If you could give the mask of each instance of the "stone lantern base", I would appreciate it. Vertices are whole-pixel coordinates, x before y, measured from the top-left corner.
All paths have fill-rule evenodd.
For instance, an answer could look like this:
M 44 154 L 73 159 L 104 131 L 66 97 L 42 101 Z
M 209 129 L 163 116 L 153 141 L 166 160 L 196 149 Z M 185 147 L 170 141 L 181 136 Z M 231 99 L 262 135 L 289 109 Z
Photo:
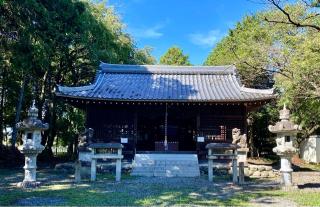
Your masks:
M 37 182 L 36 179 L 37 159 L 37 155 L 42 152 L 42 151 L 44 148 L 43 146 L 39 146 L 39 148 L 35 149 L 31 148 L 27 146 L 22 146 L 22 147 L 18 149 L 25 155 L 25 164 L 23 168 L 24 168 L 24 180 L 17 185 L 18 187 L 25 188 L 34 188 L 39 186 L 41 182 Z
M 293 185 L 294 187 L 292 180 L 292 173 L 293 171 L 291 161 L 292 157 L 297 153 L 297 149 L 293 147 L 289 147 L 279 146 L 274 148 L 273 147 L 273 152 L 280 156 L 281 166 L 280 170 L 281 174 L 281 183 L 284 188 L 290 187 L 291 189 Z
M 281 166 L 280 170 L 281 174 L 281 184 L 285 186 L 292 186 L 292 173 L 293 171 L 291 167 L 291 157 L 283 156 L 281 156 Z
M 24 182 L 19 182 L 17 185 L 17 187 L 22 188 L 36 188 L 40 186 L 41 182 L 35 181 L 22 181 Z

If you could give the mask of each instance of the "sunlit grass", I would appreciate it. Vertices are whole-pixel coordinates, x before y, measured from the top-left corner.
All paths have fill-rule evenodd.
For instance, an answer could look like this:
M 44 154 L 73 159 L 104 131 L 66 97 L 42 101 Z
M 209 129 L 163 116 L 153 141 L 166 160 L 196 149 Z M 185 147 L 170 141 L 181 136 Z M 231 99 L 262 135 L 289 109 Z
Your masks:
M 286 191 L 277 190 L 275 191 L 266 191 L 262 193 L 267 194 L 268 194 L 275 197 L 275 196 L 282 197 L 295 202 L 302 206 L 320 206 L 320 193 L 315 191 L 306 191 L 300 190 L 296 189 L 298 190 Z

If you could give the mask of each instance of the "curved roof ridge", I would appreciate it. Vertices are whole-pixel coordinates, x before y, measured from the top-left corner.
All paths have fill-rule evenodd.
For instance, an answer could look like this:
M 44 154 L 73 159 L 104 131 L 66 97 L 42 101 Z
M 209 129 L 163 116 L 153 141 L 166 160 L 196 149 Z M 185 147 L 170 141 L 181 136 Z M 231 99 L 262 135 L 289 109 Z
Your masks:
M 112 64 L 101 62 L 99 66 L 101 72 L 104 73 L 144 73 L 148 74 L 152 73 L 159 74 L 227 74 L 231 74 L 235 75 L 236 73 L 236 69 L 234 65 L 212 66 L 186 66 L 164 65 L 139 65 L 117 64 Z
M 71 92 L 81 91 L 90 90 L 94 89 L 96 85 L 96 82 L 95 82 L 92 84 L 81 86 L 76 86 L 72 87 L 68 86 L 62 86 L 58 84 L 57 87 L 58 91 Z
M 262 89 L 248 88 L 242 85 L 240 89 L 241 89 L 242 92 L 256 93 L 263 94 L 271 95 L 274 94 L 274 88 L 266 89 Z

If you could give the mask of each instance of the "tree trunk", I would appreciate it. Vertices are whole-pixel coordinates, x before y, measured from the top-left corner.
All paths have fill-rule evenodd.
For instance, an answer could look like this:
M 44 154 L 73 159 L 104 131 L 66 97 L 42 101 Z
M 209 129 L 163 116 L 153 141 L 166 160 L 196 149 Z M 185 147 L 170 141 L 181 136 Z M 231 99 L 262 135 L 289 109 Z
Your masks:
M 8 66 L 4 64 L 2 66 L 1 76 L 0 74 L 1 80 L 1 86 L 0 109 L 0 149 L 3 145 L 4 135 L 3 131 L 5 128 L 4 111 L 5 111 L 4 108 L 5 104 L 6 92 L 5 92 L 7 87 L 6 86 L 5 81 L 7 78 L 7 72 Z
M 53 157 L 52 148 L 54 140 L 54 139 L 56 136 L 56 123 L 57 117 L 56 104 L 57 106 L 56 100 L 51 91 L 54 86 L 52 84 L 52 69 L 50 66 L 49 69 L 46 74 L 45 77 L 47 79 L 48 83 L 48 90 L 50 90 L 49 98 L 51 102 L 48 108 L 48 113 L 49 117 L 48 118 L 49 124 L 49 128 L 46 139 L 46 149 L 49 151 L 47 152 L 51 152 L 50 155 L 51 156 Z M 44 92 L 44 87 L 43 90 Z
M 24 76 L 23 82 L 22 82 L 20 91 L 19 96 L 18 102 L 16 106 L 16 111 L 15 120 L 12 133 L 12 141 L 11 139 L 12 144 L 12 148 L 15 148 L 15 146 L 17 138 L 17 129 L 16 124 L 19 122 L 20 118 L 20 117 L 22 106 L 23 101 L 25 93 L 25 89 L 27 82 L 27 76 Z
M 3 130 L 5 126 L 4 125 L 4 105 L 5 89 L 3 81 L 2 83 L 1 89 L 0 106 L 0 149 L 1 149 L 3 145 L 3 141 L 4 137 Z M 4 79 L 4 75 L 2 75 L 2 82 Z
M 50 111 L 49 127 L 49 132 L 46 145 L 46 148 L 51 149 L 53 145 L 54 139 L 56 136 L 56 118 L 57 120 L 56 112 L 56 102 L 54 98 L 52 101 L 51 112 Z

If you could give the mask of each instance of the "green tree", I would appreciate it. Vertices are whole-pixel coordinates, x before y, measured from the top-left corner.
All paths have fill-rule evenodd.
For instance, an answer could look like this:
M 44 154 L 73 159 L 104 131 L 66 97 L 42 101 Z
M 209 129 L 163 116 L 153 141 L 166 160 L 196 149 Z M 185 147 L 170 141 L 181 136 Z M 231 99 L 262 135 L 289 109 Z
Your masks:
M 269 2 L 274 6 L 274 10 L 266 12 L 261 15 L 271 28 L 273 38 L 278 41 L 276 43 L 278 51 L 278 59 L 274 58 L 274 66 L 278 66 L 275 77 L 276 86 L 281 93 L 279 105 L 287 104 L 291 108 L 295 121 L 303 126 L 302 138 L 306 137 L 312 134 L 320 132 L 320 62 L 320 35 L 319 31 L 320 25 L 320 21 L 319 2 L 311 0 L 309 1 L 298 1 L 293 4 L 284 4 L 280 2 L 270 0 Z
M 241 79 L 244 84 L 249 87 L 264 88 L 269 87 L 271 78 L 269 73 L 270 69 L 270 59 L 267 54 L 271 55 L 272 39 L 269 31 L 269 27 L 263 24 L 263 20 L 257 14 L 252 16 L 246 16 L 242 21 L 238 23 L 234 29 L 230 30 L 228 35 L 221 40 L 212 51 L 207 58 L 204 64 L 207 65 L 217 65 L 234 64 L 238 69 L 242 79 Z
M 160 58 L 160 64 L 167 65 L 191 65 L 189 60 L 189 56 L 188 55 L 184 55 L 182 50 L 178 47 L 176 46 L 172 46 L 174 47 L 169 48 L 167 52 Z
M 156 59 L 151 55 L 152 49 L 151 47 L 147 47 L 140 49 L 136 49 L 134 55 L 134 60 L 133 64 L 150 64 L 148 65 L 156 64 Z
M 319 19 L 319 15 L 320 1 L 318 0 L 298 0 L 296 4 L 298 4 L 303 7 L 302 14 L 300 11 L 298 15 L 287 6 L 290 1 L 286 0 L 277 1 L 275 0 L 266 0 L 266 4 L 267 2 L 271 7 L 276 9 L 278 12 L 279 16 L 267 17 L 265 17 L 265 20 L 270 23 L 289 25 L 299 28 L 305 28 L 315 30 L 319 32 L 320 32 Z
M 320 101 L 319 92 L 320 84 L 319 73 L 320 75 L 319 55 L 319 33 L 318 29 L 320 20 L 319 10 L 314 9 L 318 6 L 309 4 L 306 1 L 283 5 L 277 4 L 281 1 L 274 1 L 270 0 L 269 2 L 274 3 L 274 9 L 269 9 L 251 16 L 246 17 L 233 29 L 229 33 L 213 50 L 208 57 L 205 63 L 206 65 L 219 64 L 235 64 L 239 70 L 242 79 L 245 84 L 252 87 L 270 87 L 271 77 L 274 77 L 275 85 L 280 95 L 278 102 L 279 109 L 285 103 L 290 106 L 293 116 L 297 123 L 302 124 L 304 128 L 303 137 L 305 137 L 312 133 L 319 131 Z M 269 109 L 264 108 L 258 112 L 252 115 L 256 120 L 256 124 L 261 123 L 261 119 L 268 119 L 270 123 L 276 120 L 276 113 Z M 261 129 L 260 126 L 254 126 L 255 129 Z M 265 137 L 270 135 L 264 134 Z
M 0 78 L 0 132 L 0 147 L 4 136 L 1 132 L 6 125 L 13 126 L 24 117 L 32 99 L 36 99 L 37 106 L 39 110 L 39 116 L 49 123 L 50 129 L 43 135 L 43 143 L 46 147 L 46 152 L 50 153 L 54 140 L 58 138 L 67 139 L 60 143 L 73 144 L 80 127 L 83 123 L 83 113 L 66 106 L 61 100 L 55 98 L 54 91 L 57 84 L 71 85 L 76 86 L 86 84 L 92 81 L 100 60 L 111 63 L 149 64 L 152 60 L 149 49 L 140 49 L 136 48 L 132 39 L 123 29 L 123 24 L 113 8 L 106 6 L 106 2 L 96 3 L 89 1 L 58 0 L 54 1 L 21 0 L 13 1 L 5 0 L 0 2 Z M 13 148 L 17 137 L 16 129 L 14 130 Z M 58 127 L 67 120 L 67 127 Z M 71 132 L 74 136 L 69 136 Z

